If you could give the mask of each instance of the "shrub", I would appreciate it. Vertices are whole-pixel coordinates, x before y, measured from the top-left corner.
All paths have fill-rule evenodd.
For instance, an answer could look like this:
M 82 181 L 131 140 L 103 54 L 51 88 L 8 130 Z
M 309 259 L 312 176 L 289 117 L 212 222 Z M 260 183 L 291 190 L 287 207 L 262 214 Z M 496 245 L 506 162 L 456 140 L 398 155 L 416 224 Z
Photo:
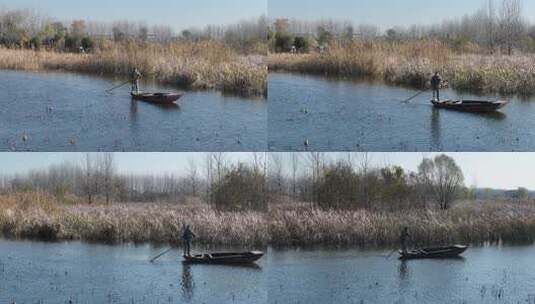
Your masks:
M 255 169 L 253 169 L 244 164 L 240 164 L 232 169 L 225 175 L 221 181 L 213 186 L 213 201 L 217 209 L 222 210 L 233 210 L 237 211 L 244 210 L 267 210 L 267 202 L 265 198 L 265 191 L 266 179 L 264 174 Z
M 315 188 L 319 206 L 325 209 L 330 209 L 351 208 L 356 206 L 356 201 L 359 195 L 359 190 L 358 186 L 360 181 L 358 176 L 354 171 L 352 167 L 346 164 L 339 163 L 327 168 L 324 173 L 323 178 L 316 182 L 317 184 Z
M 292 47 L 293 39 L 292 35 L 291 35 L 287 33 L 276 33 L 275 38 L 275 48 L 276 52 L 288 52 L 290 51 Z
M 86 36 L 81 41 L 81 46 L 85 49 L 83 50 L 89 51 L 93 50 L 93 49 L 95 45 L 95 41 L 90 37 Z
M 309 42 L 307 38 L 297 36 L 299 37 L 295 37 L 294 41 L 294 45 L 298 52 L 307 53 L 309 52 Z
M 65 50 L 73 52 L 78 50 L 81 44 L 81 41 L 79 37 L 70 35 L 67 35 L 65 38 Z
M 31 38 L 28 44 L 28 47 L 32 49 L 38 50 L 40 49 L 42 45 L 42 41 L 39 37 L 35 36 L 36 37 Z

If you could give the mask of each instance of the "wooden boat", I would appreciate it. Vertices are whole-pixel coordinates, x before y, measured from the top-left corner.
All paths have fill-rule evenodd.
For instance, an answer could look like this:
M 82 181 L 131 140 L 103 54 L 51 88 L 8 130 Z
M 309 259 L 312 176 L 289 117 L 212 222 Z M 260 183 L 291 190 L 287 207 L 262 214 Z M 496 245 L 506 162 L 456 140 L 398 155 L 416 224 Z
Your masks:
M 447 100 L 439 101 L 435 99 L 430 102 L 437 108 L 455 110 L 459 111 L 474 112 L 491 112 L 496 111 L 506 106 L 510 101 L 489 101 L 467 100 Z
M 174 103 L 183 96 L 182 94 L 174 93 L 153 93 L 131 92 L 131 95 L 133 99 L 152 103 L 159 104 L 172 104 Z
M 241 252 L 217 253 L 201 254 L 190 256 L 184 256 L 184 262 L 188 263 L 203 264 L 248 264 L 253 263 L 260 259 L 265 253 L 258 251 L 252 251 L 250 252 Z
M 427 248 L 419 249 L 406 252 L 408 253 L 399 252 L 400 256 L 400 259 L 404 260 L 413 259 L 419 259 L 442 258 L 454 258 L 458 257 L 467 250 L 468 246 L 458 245 L 447 247 Z

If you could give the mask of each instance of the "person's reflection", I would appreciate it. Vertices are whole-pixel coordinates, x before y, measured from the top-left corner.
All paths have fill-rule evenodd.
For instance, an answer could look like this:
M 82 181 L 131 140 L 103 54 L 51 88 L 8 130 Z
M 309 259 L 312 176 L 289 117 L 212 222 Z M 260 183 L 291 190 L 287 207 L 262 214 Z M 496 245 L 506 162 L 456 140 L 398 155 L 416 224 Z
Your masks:
M 135 121 L 137 119 L 138 103 L 136 100 L 132 99 L 131 101 L 130 110 L 130 119 L 131 121 Z
M 439 149 L 441 145 L 440 140 L 441 135 L 440 124 L 440 111 L 437 109 L 433 107 L 432 111 L 431 122 L 431 128 L 432 144 L 434 148 Z
M 406 260 L 402 260 L 399 267 L 399 271 L 400 281 L 404 281 L 408 279 L 408 271 L 407 262 Z
M 191 271 L 191 265 L 187 264 L 181 264 L 183 265 L 182 270 L 182 278 L 181 283 L 182 295 L 185 301 L 189 302 L 193 299 L 194 289 L 194 284 L 193 277 Z

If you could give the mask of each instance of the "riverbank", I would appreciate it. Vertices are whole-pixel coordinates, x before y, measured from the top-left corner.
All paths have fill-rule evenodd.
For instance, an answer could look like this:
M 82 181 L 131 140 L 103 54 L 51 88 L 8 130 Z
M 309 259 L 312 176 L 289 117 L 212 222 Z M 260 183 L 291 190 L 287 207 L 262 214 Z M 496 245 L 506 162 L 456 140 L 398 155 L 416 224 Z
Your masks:
M 76 72 L 125 78 L 129 78 L 134 67 L 141 70 L 147 79 L 151 79 L 163 84 L 172 85 L 182 88 L 197 90 L 214 89 L 227 93 L 256 96 L 266 95 L 267 89 L 267 69 L 262 55 L 242 55 L 221 43 L 215 42 L 180 42 L 163 45 L 147 43 L 133 43 L 111 44 L 104 48 L 87 54 L 62 53 L 51 51 L 24 50 L 0 48 L 0 69 L 36 71 L 61 71 Z
M 418 246 L 459 243 L 469 244 L 498 243 L 535 243 L 535 207 L 534 203 L 508 202 L 462 202 L 450 210 L 410 210 L 395 212 L 382 212 L 362 210 L 325 210 L 314 208 L 309 203 L 273 204 L 267 213 L 249 211 L 243 212 L 225 212 L 217 211 L 198 201 L 182 204 L 146 203 L 115 203 L 110 205 L 100 204 L 89 205 L 81 203 L 82 198 L 70 198 L 61 202 L 46 193 L 22 193 L 0 196 L 0 230 L 3 237 L 19 239 L 54 240 L 77 240 L 106 243 L 133 243 L 178 244 L 183 224 L 189 224 L 197 235 L 196 242 L 200 244 L 234 246 L 264 246 L 271 245 L 277 247 L 340 246 L 368 248 L 381 247 L 396 248 L 399 244 L 399 231 L 405 226 L 410 228 L 411 244 Z
M 378 80 L 393 85 L 400 85 L 420 89 L 428 87 L 429 80 L 435 71 L 439 71 L 453 89 L 484 94 L 525 95 L 535 95 L 535 54 L 520 54 L 511 56 L 503 55 L 489 55 L 477 50 L 461 52 L 453 50 L 444 43 L 436 41 L 394 42 L 379 41 L 381 42 L 354 42 L 348 45 L 340 46 L 333 45 L 325 54 L 316 53 L 306 54 L 269 54 L 268 59 L 269 71 L 294 72 L 361 79 Z

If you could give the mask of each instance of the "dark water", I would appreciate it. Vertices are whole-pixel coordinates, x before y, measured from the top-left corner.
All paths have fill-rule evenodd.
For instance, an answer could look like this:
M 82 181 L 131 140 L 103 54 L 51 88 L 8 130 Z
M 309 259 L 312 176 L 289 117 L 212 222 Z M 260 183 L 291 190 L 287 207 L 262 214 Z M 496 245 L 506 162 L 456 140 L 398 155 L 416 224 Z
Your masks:
M 512 103 L 498 113 L 485 115 L 434 109 L 429 102 L 431 93 L 424 93 L 408 103 L 400 102 L 418 93 L 418 91 L 378 84 L 331 80 L 321 77 L 274 73 L 269 75 L 268 136 L 269 151 L 278 151 L 401 151 L 535 151 L 535 103 L 514 98 Z M 486 98 L 457 93 L 451 90 L 443 90 L 441 98 Z M 498 99 L 495 95 L 487 98 Z M 308 140 L 308 148 L 304 143 Z
M 402 262 L 393 257 L 387 260 L 388 252 L 364 252 L 356 250 L 328 251 L 276 251 L 269 254 L 268 269 L 269 303 L 301 303 L 305 304 L 324 303 L 464 303 L 535 303 L 535 247 L 488 247 L 486 248 L 470 248 L 464 255 L 464 259 L 444 260 L 418 260 Z
M 121 81 L 74 74 L 0 71 L 0 151 L 179 151 L 262 151 L 266 150 L 267 124 L 267 106 L 266 101 L 225 96 L 216 92 L 189 92 L 179 101 L 180 107 L 163 107 L 142 102 L 132 102 L 129 96 L 129 85 L 117 90 L 111 95 L 103 92 Z M 172 88 L 158 88 L 153 85 L 142 84 L 142 88 L 146 90 L 177 91 Z
M 78 243 L 44 244 L 46 243 L 0 241 L 0 303 L 70 303 L 113 303 L 267 303 L 267 295 L 262 259 L 257 268 L 247 267 L 210 266 L 197 265 L 185 266 L 180 261 L 180 252 L 175 251 L 161 258 L 152 264 L 147 261 L 161 251 L 148 247 L 91 245 Z

